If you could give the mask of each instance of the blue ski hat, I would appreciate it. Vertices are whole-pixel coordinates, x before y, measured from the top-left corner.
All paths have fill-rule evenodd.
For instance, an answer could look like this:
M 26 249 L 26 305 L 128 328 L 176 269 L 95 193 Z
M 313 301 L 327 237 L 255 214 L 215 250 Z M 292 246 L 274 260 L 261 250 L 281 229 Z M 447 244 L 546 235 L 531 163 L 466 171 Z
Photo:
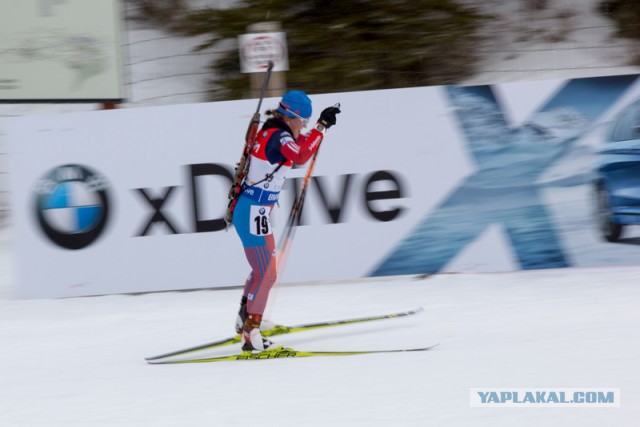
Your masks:
M 312 102 L 305 92 L 297 90 L 293 90 L 286 93 L 282 98 L 277 109 L 277 111 L 288 117 L 300 117 L 304 119 L 310 118 L 312 111 Z

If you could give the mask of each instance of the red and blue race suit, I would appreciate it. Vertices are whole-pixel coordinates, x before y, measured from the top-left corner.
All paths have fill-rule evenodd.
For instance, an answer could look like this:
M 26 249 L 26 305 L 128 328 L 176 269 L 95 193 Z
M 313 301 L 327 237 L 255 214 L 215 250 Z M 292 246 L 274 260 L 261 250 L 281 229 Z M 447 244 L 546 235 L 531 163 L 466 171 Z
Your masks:
M 306 135 L 301 135 L 295 139 L 290 128 L 282 121 L 276 118 L 270 118 L 258 133 L 251 157 L 249 170 L 233 214 L 233 223 L 244 247 L 245 253 L 252 270 L 244 286 L 244 294 L 247 298 L 247 313 L 263 315 L 269 295 L 269 293 L 277 278 L 275 241 L 270 221 L 270 215 L 283 186 L 288 172 L 293 164 L 302 165 L 314 154 L 323 138 L 323 133 L 315 128 Z

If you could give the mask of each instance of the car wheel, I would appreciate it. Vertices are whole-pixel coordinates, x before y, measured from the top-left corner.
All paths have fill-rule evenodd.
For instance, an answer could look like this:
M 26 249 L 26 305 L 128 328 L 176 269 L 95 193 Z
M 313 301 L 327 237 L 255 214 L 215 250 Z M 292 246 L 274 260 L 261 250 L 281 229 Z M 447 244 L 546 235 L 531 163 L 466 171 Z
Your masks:
M 612 214 L 610 209 L 609 194 L 607 190 L 601 186 L 596 189 L 596 215 L 599 228 L 601 234 L 604 239 L 609 242 L 614 242 L 618 241 L 622 233 L 623 225 L 612 222 Z

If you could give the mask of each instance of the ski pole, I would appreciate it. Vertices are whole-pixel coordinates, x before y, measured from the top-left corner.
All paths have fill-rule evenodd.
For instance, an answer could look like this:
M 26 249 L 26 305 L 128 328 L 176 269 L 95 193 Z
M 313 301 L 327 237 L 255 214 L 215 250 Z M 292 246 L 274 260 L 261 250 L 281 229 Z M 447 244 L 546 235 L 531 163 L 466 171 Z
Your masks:
M 278 271 L 278 275 L 281 276 L 291 246 L 304 204 L 308 187 L 310 183 L 322 142 L 321 142 L 313 156 L 302 183 L 300 192 L 295 200 L 286 225 L 286 228 L 281 241 L 281 248 L 279 252 L 277 269 Z M 339 108 L 341 104 L 337 103 L 335 107 Z
M 288 218 L 285 230 L 281 242 L 281 247 L 277 258 L 278 263 L 277 267 L 278 275 L 281 276 L 284 269 L 285 263 L 288 256 L 295 232 L 304 204 L 307 190 L 320 148 L 320 145 L 314 154 L 303 181 L 300 192 L 295 200 Z

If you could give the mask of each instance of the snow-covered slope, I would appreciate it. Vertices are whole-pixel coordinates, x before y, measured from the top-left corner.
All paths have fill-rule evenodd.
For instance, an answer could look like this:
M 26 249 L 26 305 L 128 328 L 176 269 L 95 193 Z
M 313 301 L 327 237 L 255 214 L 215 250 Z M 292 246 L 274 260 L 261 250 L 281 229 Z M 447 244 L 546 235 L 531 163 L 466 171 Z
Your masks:
M 640 46 L 640 41 L 615 37 L 615 23 L 598 12 L 597 7 L 601 0 L 534 0 L 520 1 L 486 0 L 481 2 L 470 0 L 466 2 L 492 17 L 478 34 L 484 40 L 478 52 L 481 59 L 480 67 L 475 75 L 463 83 L 471 85 L 533 80 L 555 79 L 639 73 L 640 67 L 632 64 Z M 539 9 L 534 8 L 535 4 L 546 5 Z
M 416 347 L 441 343 L 430 352 L 324 358 L 159 366 L 146 365 L 143 357 L 206 342 L 232 334 L 240 290 L 227 290 L 48 300 L 15 300 L 10 297 L 7 248 L 0 245 L 0 385 L 0 425 L 13 427 L 236 426 L 270 426 L 345 427 L 501 426 L 562 427 L 634 426 L 640 416 L 640 378 L 638 374 L 640 346 L 636 337 L 640 322 L 639 269 L 542 271 L 505 274 L 443 275 L 421 280 L 414 278 L 279 288 L 271 319 L 288 324 L 320 321 L 387 313 L 424 306 L 425 312 L 414 317 L 280 337 L 278 343 L 302 350 L 347 350 Z M 470 388 L 522 388 L 577 387 L 621 389 L 620 408 L 470 408 Z

